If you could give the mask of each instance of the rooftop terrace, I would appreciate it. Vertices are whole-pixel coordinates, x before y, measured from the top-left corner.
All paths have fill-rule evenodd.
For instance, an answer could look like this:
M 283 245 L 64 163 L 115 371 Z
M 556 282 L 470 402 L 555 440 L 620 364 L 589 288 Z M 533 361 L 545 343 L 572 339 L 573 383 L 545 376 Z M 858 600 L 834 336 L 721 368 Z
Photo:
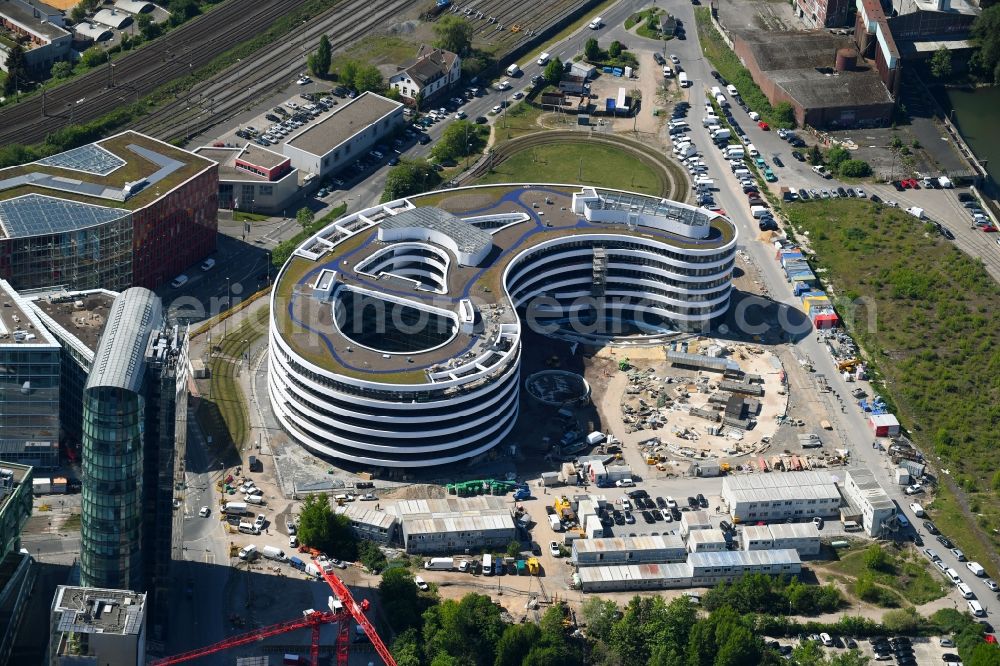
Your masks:
M 730 222 L 709 212 L 671 203 L 671 207 L 690 216 L 692 224 L 701 221 L 708 227 L 704 238 L 693 238 L 649 227 L 589 222 L 572 211 L 572 196 L 577 187 L 532 185 L 501 185 L 454 190 L 414 197 L 393 212 L 380 206 L 342 218 L 302 245 L 284 267 L 275 285 L 272 316 L 284 340 L 304 359 L 347 376 L 390 383 L 409 384 L 428 382 L 427 373 L 442 372 L 457 359 L 487 355 L 503 336 L 504 325 L 517 325 L 517 317 L 501 283 L 504 270 L 512 259 L 541 242 L 555 238 L 592 233 L 615 233 L 667 242 L 679 248 L 713 249 L 731 242 L 736 231 Z M 334 326 L 329 287 L 335 284 L 422 306 L 457 313 L 461 300 L 471 299 L 482 316 L 472 333 L 459 331 L 445 344 L 427 351 L 402 354 L 386 354 L 354 344 Z M 380 242 L 379 227 L 395 214 L 418 219 L 420 214 L 406 209 L 411 204 L 420 208 L 435 207 L 465 221 L 470 237 L 490 236 L 491 248 L 479 265 L 463 265 L 453 260 L 447 271 L 447 285 L 443 293 L 422 288 L 418 282 L 383 273 L 374 275 L 356 270 L 359 265 L 366 269 L 372 256 L 392 245 Z M 664 201 L 650 196 L 650 202 Z
M 206 169 L 215 168 L 214 162 L 168 144 L 132 131 L 127 131 L 112 137 L 24 165 L 0 169 L 0 202 L 8 202 L 0 213 L 0 219 L 37 218 L 35 211 L 23 209 L 22 205 L 40 201 L 37 197 L 25 199 L 25 195 L 37 195 L 104 208 L 134 210 L 144 207 Z M 80 212 L 84 217 L 83 222 L 76 221 L 76 215 L 68 215 L 55 226 L 68 224 L 70 229 L 86 223 L 86 218 L 94 215 L 85 208 L 64 206 L 67 212 Z
M 35 314 L 22 300 L 20 296 L 7 281 L 0 280 L 0 347 L 8 345 L 24 346 L 29 345 L 58 345 L 56 341 L 49 333 Z
M 107 318 L 116 295 L 112 292 L 101 290 L 56 294 L 33 299 L 33 306 L 69 334 L 78 340 L 92 354 L 96 352 L 102 333 L 107 322 Z

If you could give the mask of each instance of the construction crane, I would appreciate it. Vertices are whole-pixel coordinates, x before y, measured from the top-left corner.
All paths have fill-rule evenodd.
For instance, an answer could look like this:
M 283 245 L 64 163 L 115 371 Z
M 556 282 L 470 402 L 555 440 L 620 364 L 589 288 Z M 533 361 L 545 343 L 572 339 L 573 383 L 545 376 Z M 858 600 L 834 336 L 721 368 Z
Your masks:
M 310 652 L 310 666 L 318 666 L 320 629 L 325 624 L 338 623 L 338 637 L 336 643 L 337 666 L 348 666 L 349 632 L 351 618 L 357 622 L 369 639 L 386 666 L 397 666 L 396 662 L 365 614 L 369 607 L 369 602 L 365 599 L 358 605 L 346 585 L 332 571 L 327 571 L 315 557 L 312 562 L 335 595 L 329 600 L 330 611 L 306 610 L 302 618 L 261 628 L 223 640 L 211 645 L 149 662 L 149 666 L 171 666 L 229 649 L 256 642 L 275 636 L 305 628 L 312 628 L 312 638 Z
M 352 615 L 345 610 L 339 612 L 307 610 L 303 612 L 302 618 L 257 629 L 226 639 L 210 645 L 149 662 L 149 666 L 171 666 L 240 646 L 258 642 L 265 639 L 300 629 L 312 628 L 311 656 L 311 666 L 318 666 L 320 628 L 325 624 L 340 622 L 337 644 L 338 666 L 347 666 L 347 656 L 348 629 Z
M 361 605 L 357 604 L 347 587 L 332 571 L 328 571 L 314 558 L 312 562 L 347 611 L 362 628 L 386 666 L 397 666 L 396 661 L 382 641 L 375 629 L 365 614 L 368 607 L 368 601 L 364 599 Z M 341 649 L 345 650 L 344 657 L 344 666 L 346 666 L 346 644 L 342 647 L 338 642 L 338 666 L 341 666 L 339 662 Z

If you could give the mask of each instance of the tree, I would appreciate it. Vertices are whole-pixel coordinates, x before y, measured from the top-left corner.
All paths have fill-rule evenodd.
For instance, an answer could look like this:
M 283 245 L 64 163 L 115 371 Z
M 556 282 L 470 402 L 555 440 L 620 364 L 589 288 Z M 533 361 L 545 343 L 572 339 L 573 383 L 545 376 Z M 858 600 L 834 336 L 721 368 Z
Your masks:
M 872 170 L 869 164 L 863 160 L 849 159 L 840 164 L 839 173 L 843 176 L 860 178 L 871 175 Z
M 307 207 L 301 207 L 296 214 L 296 220 L 304 230 L 314 221 L 314 214 L 312 210 Z
M 309 494 L 302 505 L 297 533 L 300 541 L 304 544 L 318 549 L 322 551 L 328 551 L 332 543 L 331 534 L 331 526 L 333 514 L 327 495 Z
M 590 62 L 600 61 L 602 53 L 597 40 L 594 38 L 590 38 L 585 42 L 584 53 L 585 59 Z
M 359 94 L 366 91 L 379 92 L 383 92 L 386 86 L 384 78 L 378 68 L 372 65 L 364 65 L 359 67 L 354 76 L 353 83 L 353 87 Z
M 23 46 L 19 42 L 9 49 L 5 64 L 7 75 L 4 81 L 3 90 L 4 96 L 10 96 L 16 93 L 17 90 L 25 88 L 29 80 L 27 66 L 25 60 L 25 54 Z
M 425 654 L 431 664 L 455 664 L 483 666 L 494 665 L 498 642 L 506 627 L 500 616 L 500 609 L 494 604 L 489 596 L 473 593 L 466 595 L 459 601 L 447 600 L 428 609 L 424 614 L 423 634 Z
M 864 552 L 863 561 L 866 568 L 871 571 L 879 571 L 881 572 L 889 570 L 889 557 L 883 548 L 878 544 L 873 544 Z
M 149 14 L 139 14 L 137 20 L 137 24 L 139 28 L 140 32 L 144 39 L 151 40 L 161 35 L 163 30 L 161 24 L 154 22 Z
M 553 57 L 546 65 L 543 73 L 543 77 L 548 84 L 557 85 L 561 79 L 565 68 L 563 62 L 557 57 Z
M 790 128 L 794 127 L 796 123 L 795 119 L 794 108 L 790 102 L 786 101 L 781 101 L 772 108 L 773 118 L 776 125 Z
M 617 59 L 621 54 L 623 50 L 623 46 L 619 41 L 615 40 L 611 44 L 608 49 L 608 54 L 609 58 L 613 59 Z
M 338 80 L 346 86 L 353 87 L 355 77 L 361 65 L 357 61 L 349 60 L 344 62 L 338 73 Z
M 91 68 L 96 67 L 106 62 L 108 58 L 108 53 L 98 46 L 94 46 L 82 53 L 81 61 L 86 67 Z
M 832 170 L 836 171 L 842 163 L 850 158 L 850 154 L 846 149 L 836 146 L 827 151 L 826 162 Z
M 822 164 L 822 154 L 818 146 L 814 145 L 810 147 L 808 152 L 808 156 L 810 164 L 814 166 Z
M 923 622 L 923 619 L 913 607 L 887 611 L 883 617 L 883 625 L 887 631 L 895 633 L 911 633 L 918 629 Z
M 478 152 L 484 147 L 486 142 L 483 134 L 478 126 L 467 120 L 458 120 L 449 124 L 432 150 L 432 155 L 439 161 L 450 161 L 459 159 Z
M 513 540 L 508 545 L 506 549 L 506 553 L 508 557 L 516 558 L 520 554 L 521 550 L 521 544 L 519 541 Z
M 952 57 L 951 52 L 947 47 L 942 46 L 935 52 L 930 61 L 930 66 L 932 77 L 939 79 L 946 79 L 950 77 L 952 73 Z
M 398 666 L 421 666 L 422 662 L 421 639 L 417 629 L 410 628 L 403 632 L 396 635 L 391 647 L 391 651 L 396 661 Z
M 325 34 L 320 37 L 319 45 L 315 53 L 310 56 L 309 61 L 309 67 L 311 72 L 318 77 L 325 78 L 329 73 L 332 60 L 332 48 L 328 38 Z
M 197 0 L 171 0 L 168 4 L 168 9 L 171 14 L 170 21 L 172 25 L 177 25 L 196 16 L 200 13 L 200 9 Z
M 1000 84 L 1000 5 L 994 5 L 983 10 L 979 16 L 973 21 L 971 32 L 972 40 L 977 48 L 972 58 L 972 62 L 977 69 L 985 73 L 987 77 L 995 83 Z
M 437 38 L 434 46 L 463 56 L 467 55 L 471 50 L 472 38 L 474 29 L 471 23 L 463 17 L 449 14 L 442 18 L 435 24 L 434 31 Z
M 969 666 L 997 666 L 1000 662 L 1000 652 L 995 644 L 980 642 L 971 650 L 970 656 L 962 661 Z
M 591 596 L 584 603 L 581 608 L 580 615 L 586 626 L 588 636 L 600 640 L 607 640 L 607 639 L 619 613 L 617 605 L 614 601 Z
M 402 567 L 395 567 L 384 572 L 378 587 L 382 604 L 392 628 L 398 632 L 419 626 L 420 618 L 418 600 L 418 590 L 413 577 L 409 570 Z
M 538 625 L 531 623 L 524 624 L 513 624 L 506 627 L 497 644 L 495 666 L 521 666 L 531 650 L 533 646 L 541 642 L 542 632 Z
M 362 540 L 358 545 L 358 559 L 366 569 L 374 573 L 378 573 L 385 569 L 388 562 L 386 557 L 376 543 L 370 540 Z
M 74 24 L 82 22 L 86 17 L 86 9 L 82 4 L 78 4 L 71 9 L 70 17 Z
M 389 201 L 410 195 L 416 194 L 430 190 L 440 182 L 440 175 L 424 160 L 416 160 L 402 159 L 399 164 L 391 168 L 387 174 L 384 193 L 382 197 L 382 201 Z
M 72 75 L 73 71 L 73 63 L 66 61 L 59 61 L 54 63 L 51 70 L 51 75 L 55 78 L 66 78 Z

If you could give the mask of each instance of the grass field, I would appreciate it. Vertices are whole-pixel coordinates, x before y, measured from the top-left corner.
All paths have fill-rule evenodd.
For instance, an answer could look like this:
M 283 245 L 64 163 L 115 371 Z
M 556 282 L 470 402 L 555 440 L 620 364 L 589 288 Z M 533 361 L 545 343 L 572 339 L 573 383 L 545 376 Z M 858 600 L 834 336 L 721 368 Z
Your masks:
M 353 60 L 373 65 L 392 64 L 401 65 L 413 59 L 417 52 L 419 45 L 411 41 L 395 36 L 381 35 L 372 35 L 361 40 L 351 46 L 343 52 L 335 55 L 331 64 L 331 71 L 336 72 L 346 61 Z
M 545 112 L 527 103 L 519 102 L 508 108 L 507 113 L 506 124 L 501 116 L 496 122 L 494 129 L 498 143 L 532 132 L 539 131 L 543 129 L 537 122 L 538 118 Z
M 940 577 L 928 568 L 925 560 L 911 550 L 892 555 L 889 559 L 890 567 L 888 571 L 869 571 L 864 564 L 864 550 L 858 550 L 841 556 L 839 561 L 828 566 L 831 572 L 842 574 L 854 579 L 865 574 L 871 574 L 874 583 L 883 588 L 882 592 L 890 597 L 903 598 L 911 604 L 920 605 L 942 597 L 945 593 Z
M 577 183 L 630 190 L 638 192 L 657 193 L 659 180 L 653 171 L 630 154 L 610 146 L 581 144 L 557 143 L 529 148 L 498 165 L 495 170 L 479 180 L 477 184 L 513 182 L 538 182 Z
M 231 327 L 225 336 L 215 344 L 220 349 L 209 362 L 211 390 L 206 399 L 211 405 L 204 414 L 199 415 L 201 423 L 213 437 L 213 443 L 224 449 L 230 446 L 239 451 L 249 437 L 248 408 L 242 391 L 238 385 L 237 369 L 241 367 L 245 372 L 246 364 L 239 361 L 246 349 L 260 338 L 267 329 L 268 307 L 261 307 L 251 317 L 235 327 Z
M 984 531 L 978 547 L 951 493 L 940 493 L 930 513 L 938 526 L 970 553 L 995 553 L 1000 546 L 1000 497 L 1000 427 L 1000 333 L 994 323 L 1000 309 L 1000 289 L 979 262 L 967 256 L 927 226 L 899 210 L 854 200 L 834 200 L 787 205 L 782 209 L 800 232 L 808 232 L 818 267 L 835 292 L 837 306 L 856 340 L 865 350 L 892 409 L 918 445 L 967 495 L 969 508 Z M 865 305 L 852 316 L 849 303 L 862 298 Z M 989 570 L 991 559 L 982 562 Z

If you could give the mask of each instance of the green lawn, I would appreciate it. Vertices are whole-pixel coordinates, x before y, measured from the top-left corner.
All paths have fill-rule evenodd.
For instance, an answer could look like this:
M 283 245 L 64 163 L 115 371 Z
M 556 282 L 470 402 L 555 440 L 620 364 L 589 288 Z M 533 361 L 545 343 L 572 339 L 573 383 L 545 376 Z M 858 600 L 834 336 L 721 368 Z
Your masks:
M 501 114 L 494 127 L 497 142 L 502 142 L 512 138 L 543 129 L 537 122 L 538 118 L 546 112 L 525 102 L 517 102 L 507 109 L 506 124 Z M 576 122 L 575 116 L 567 116 L 572 122 Z
M 949 494 L 944 494 L 932 505 L 931 518 L 969 554 L 995 552 L 1000 548 L 1000 499 L 995 491 L 1000 484 L 1000 381 L 1000 333 L 994 323 L 1000 310 L 1000 289 L 978 260 L 974 260 L 937 234 L 932 225 L 921 223 L 900 210 L 855 200 L 831 200 L 786 205 L 782 208 L 799 232 L 808 231 L 819 269 L 835 290 L 837 308 L 876 371 L 876 377 L 894 413 L 926 455 L 949 474 L 933 471 L 962 488 L 984 534 L 976 534 L 965 522 Z M 851 315 L 852 303 L 863 304 Z M 971 538 L 978 537 L 982 543 L 976 546 Z
M 886 549 L 890 554 L 890 570 L 870 572 L 864 565 L 865 550 L 859 550 L 842 555 L 839 561 L 828 565 L 831 571 L 855 579 L 866 573 L 871 573 L 876 584 L 882 587 L 889 598 L 901 596 L 914 605 L 920 605 L 942 597 L 945 593 L 941 578 L 929 568 L 925 560 L 911 549 L 896 554 L 890 549 Z
M 402 65 L 414 58 L 419 47 L 417 43 L 396 36 L 380 35 L 372 35 L 361 40 L 351 46 L 343 52 L 335 55 L 331 64 L 331 71 L 336 72 L 345 62 L 353 60 L 368 64 L 376 65 L 391 64 Z
M 244 221 L 266 221 L 270 219 L 267 215 L 252 213 L 241 211 L 233 211 L 233 220 L 237 222 Z
M 516 182 L 534 182 L 579 183 L 654 194 L 658 193 L 660 180 L 652 169 L 638 161 L 634 156 L 610 146 L 581 144 L 557 143 L 528 148 L 498 165 L 493 173 L 487 174 L 477 184 Z

